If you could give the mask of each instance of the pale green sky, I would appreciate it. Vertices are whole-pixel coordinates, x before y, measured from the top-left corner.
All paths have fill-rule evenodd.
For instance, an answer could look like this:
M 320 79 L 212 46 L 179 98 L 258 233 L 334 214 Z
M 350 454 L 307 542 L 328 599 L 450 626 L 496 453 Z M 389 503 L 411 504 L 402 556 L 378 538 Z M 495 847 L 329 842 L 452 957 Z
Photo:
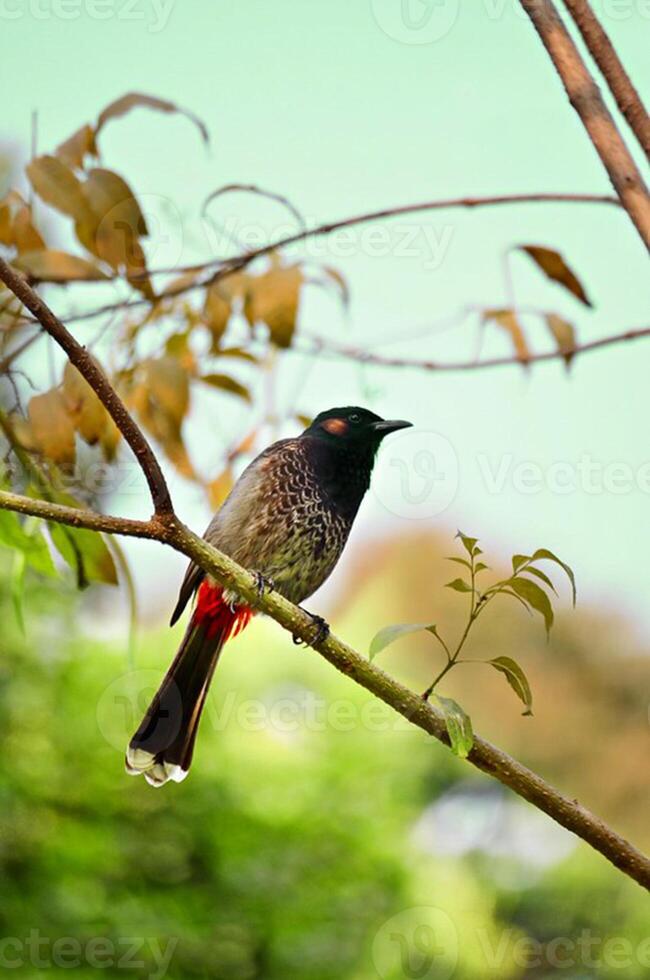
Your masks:
M 209 251 L 196 216 L 208 191 L 226 182 L 253 182 L 285 194 L 314 222 L 384 206 L 452 195 L 554 190 L 609 193 L 607 179 L 535 35 L 515 0 L 474 0 L 470 3 L 373 0 L 319 2 L 187 0 L 0 0 L 6 99 L 0 137 L 24 149 L 29 144 L 31 111 L 38 110 L 39 149 L 49 150 L 118 95 L 135 89 L 175 100 L 204 118 L 212 134 L 212 151 L 206 155 L 189 121 L 139 112 L 110 126 L 101 140 L 106 163 L 123 173 L 156 214 L 165 198 L 182 217 L 167 243 L 158 243 L 152 263 L 191 260 Z M 385 452 L 355 537 L 418 527 L 463 528 L 504 552 L 550 546 L 574 565 L 584 600 L 614 602 L 649 635 L 650 565 L 645 558 L 650 500 L 648 421 L 648 350 L 643 341 L 579 359 L 569 377 L 557 362 L 524 374 L 517 369 L 447 375 L 371 370 L 322 360 L 311 373 L 298 407 L 310 413 L 332 404 L 365 401 L 380 413 L 409 418 L 417 424 L 416 441 Z M 305 303 L 300 329 L 363 345 L 425 327 L 467 303 L 504 304 L 500 257 L 505 246 L 527 241 L 559 247 L 577 270 L 596 304 L 592 313 L 542 279 L 523 255 L 512 263 L 518 301 L 556 310 L 574 321 L 582 340 L 648 323 L 648 261 L 630 221 L 612 208 L 556 206 L 446 213 L 397 221 L 384 242 L 358 229 L 344 255 L 339 241 L 322 252 L 349 278 L 352 300 L 348 323 L 332 298 L 312 294 Z M 650 16 L 646 3 L 595 4 L 639 88 L 648 88 Z M 477 327 L 470 320 L 462 328 L 381 347 L 388 353 L 444 359 L 473 356 Z M 220 212 L 223 218 L 285 223 L 277 208 L 236 199 Z M 161 566 L 159 551 L 134 543 L 141 571 L 166 570 L 160 593 L 175 589 L 177 562 Z M 194 490 L 178 487 L 183 516 L 200 529 L 207 516 Z M 428 503 L 425 491 L 431 453 L 445 473 Z M 282 390 L 291 394 L 305 367 L 296 357 L 285 368 Z M 205 454 L 218 452 L 204 414 L 196 438 Z M 505 353 L 508 342 L 493 331 L 486 336 L 484 353 Z M 120 502 L 123 510 L 146 507 L 131 496 Z M 531 322 L 531 337 L 542 348 L 548 341 Z M 53 291 L 52 302 L 63 312 L 67 300 Z M 223 410 L 214 400 L 203 413 Z M 401 484 L 403 462 L 411 484 Z M 559 493 L 568 478 L 576 487 Z

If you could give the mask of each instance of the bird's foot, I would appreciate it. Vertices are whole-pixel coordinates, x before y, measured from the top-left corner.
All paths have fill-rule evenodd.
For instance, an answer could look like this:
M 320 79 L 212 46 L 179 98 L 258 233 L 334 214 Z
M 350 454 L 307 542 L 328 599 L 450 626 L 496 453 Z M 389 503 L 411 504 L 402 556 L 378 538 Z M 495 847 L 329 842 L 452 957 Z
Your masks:
M 314 635 L 307 641 L 302 640 L 299 636 L 293 634 L 293 641 L 295 645 L 308 645 L 315 646 L 327 639 L 330 633 L 330 627 L 323 617 L 311 613 L 303 609 L 302 611 L 307 613 L 311 620 L 314 627 Z
M 256 579 L 256 589 L 259 597 L 262 598 L 265 592 L 270 592 L 274 590 L 275 586 L 272 579 L 263 575 L 260 571 L 255 570 L 253 573 Z

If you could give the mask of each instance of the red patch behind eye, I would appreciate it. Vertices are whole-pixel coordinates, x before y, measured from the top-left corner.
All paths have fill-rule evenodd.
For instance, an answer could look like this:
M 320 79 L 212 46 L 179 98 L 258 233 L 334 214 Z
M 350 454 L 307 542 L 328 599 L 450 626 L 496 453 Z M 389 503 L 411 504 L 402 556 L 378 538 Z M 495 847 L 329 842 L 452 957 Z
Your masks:
M 332 435 L 341 436 L 347 432 L 349 427 L 347 422 L 343 419 L 337 418 L 326 419 L 322 424 L 322 428 Z

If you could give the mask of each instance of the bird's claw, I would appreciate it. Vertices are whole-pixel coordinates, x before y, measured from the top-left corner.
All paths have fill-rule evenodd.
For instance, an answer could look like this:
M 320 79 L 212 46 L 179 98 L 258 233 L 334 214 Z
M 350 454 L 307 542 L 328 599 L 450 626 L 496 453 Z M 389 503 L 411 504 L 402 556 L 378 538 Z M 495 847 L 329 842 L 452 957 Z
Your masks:
M 256 570 L 253 574 L 255 574 L 257 595 L 261 599 L 266 591 L 270 592 L 274 590 L 275 587 L 272 579 L 263 575 L 261 572 Z
M 330 631 L 330 627 L 323 617 L 304 611 L 310 616 L 314 629 L 314 635 L 309 641 L 305 641 L 300 637 L 294 634 L 293 637 L 293 643 L 296 645 L 309 645 L 314 646 L 324 641 L 329 635 Z

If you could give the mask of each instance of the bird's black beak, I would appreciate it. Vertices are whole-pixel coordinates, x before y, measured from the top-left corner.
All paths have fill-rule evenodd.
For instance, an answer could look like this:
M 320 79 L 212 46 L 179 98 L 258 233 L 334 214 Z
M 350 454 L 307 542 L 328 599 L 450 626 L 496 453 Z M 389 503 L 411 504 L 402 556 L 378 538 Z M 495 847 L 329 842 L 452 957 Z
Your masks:
M 383 420 L 372 423 L 371 427 L 372 431 L 381 435 L 382 437 L 395 431 L 412 426 L 412 423 L 402 420 Z

